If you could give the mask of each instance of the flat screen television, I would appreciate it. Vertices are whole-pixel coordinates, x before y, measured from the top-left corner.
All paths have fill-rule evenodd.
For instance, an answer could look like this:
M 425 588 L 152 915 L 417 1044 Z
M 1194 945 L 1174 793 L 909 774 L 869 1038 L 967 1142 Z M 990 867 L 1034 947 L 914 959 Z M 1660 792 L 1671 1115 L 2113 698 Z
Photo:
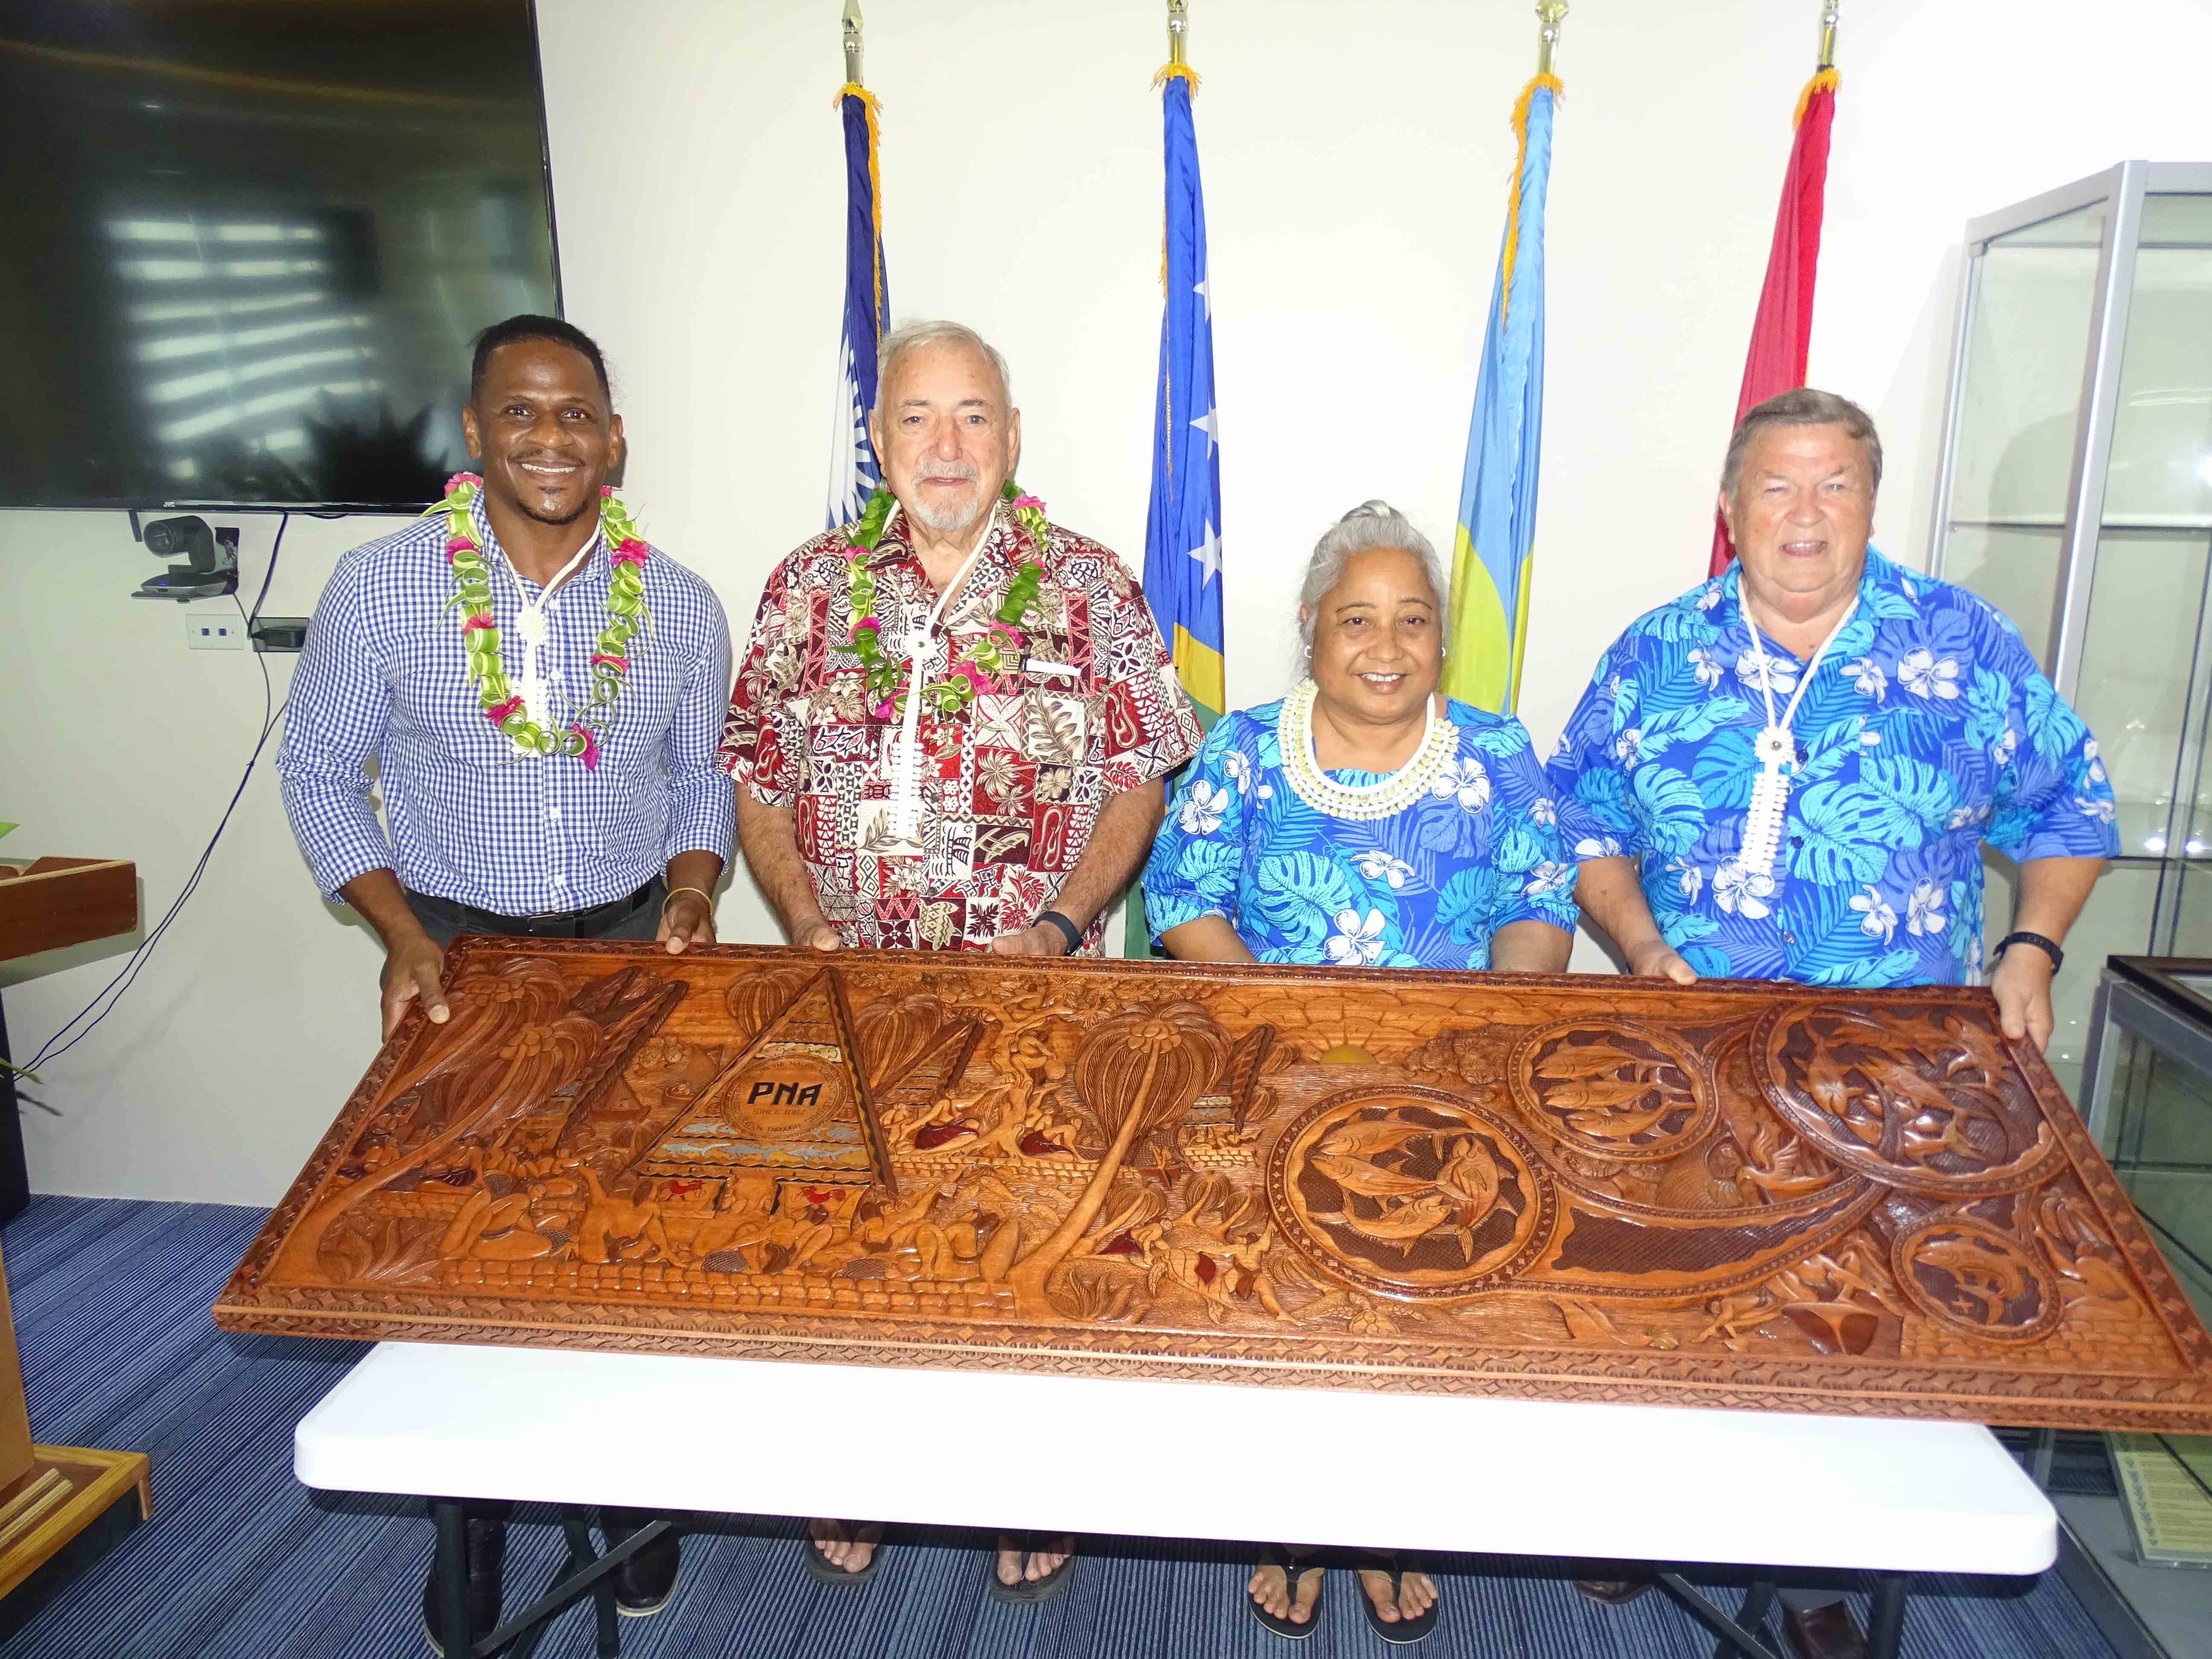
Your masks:
M 558 313 L 559 293 L 534 16 L 529 0 L 0 0 L 0 507 L 256 506 L 410 510 L 437 498 L 465 455 L 459 422 L 471 337 L 486 324 L 520 312 Z

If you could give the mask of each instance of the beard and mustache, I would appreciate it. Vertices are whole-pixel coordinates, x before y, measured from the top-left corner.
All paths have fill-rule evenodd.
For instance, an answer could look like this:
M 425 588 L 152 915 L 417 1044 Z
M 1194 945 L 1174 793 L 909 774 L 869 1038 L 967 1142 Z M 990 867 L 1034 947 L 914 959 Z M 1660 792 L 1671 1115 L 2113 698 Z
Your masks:
M 966 495 L 955 501 L 919 500 L 907 506 L 911 515 L 933 531 L 945 534 L 961 530 L 975 523 L 980 504 L 979 492 L 971 489 Z M 912 482 L 916 496 L 921 496 L 921 486 L 933 482 L 957 481 L 975 484 L 980 477 L 975 467 L 964 463 L 934 463 L 928 471 L 917 471 Z

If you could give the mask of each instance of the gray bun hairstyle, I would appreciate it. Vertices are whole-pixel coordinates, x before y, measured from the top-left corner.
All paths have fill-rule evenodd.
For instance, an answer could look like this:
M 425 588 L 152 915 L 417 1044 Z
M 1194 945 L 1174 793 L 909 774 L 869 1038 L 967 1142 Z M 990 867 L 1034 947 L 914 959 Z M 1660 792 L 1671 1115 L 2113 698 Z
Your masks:
M 1352 556 L 1362 551 L 1382 547 L 1404 550 L 1415 558 L 1425 573 L 1436 602 L 1440 647 L 1448 643 L 1449 581 L 1434 545 L 1402 514 L 1385 501 L 1370 500 L 1352 509 L 1322 535 L 1314 548 L 1300 591 L 1299 644 L 1294 667 L 1302 678 L 1308 672 L 1319 603 L 1337 584 Z

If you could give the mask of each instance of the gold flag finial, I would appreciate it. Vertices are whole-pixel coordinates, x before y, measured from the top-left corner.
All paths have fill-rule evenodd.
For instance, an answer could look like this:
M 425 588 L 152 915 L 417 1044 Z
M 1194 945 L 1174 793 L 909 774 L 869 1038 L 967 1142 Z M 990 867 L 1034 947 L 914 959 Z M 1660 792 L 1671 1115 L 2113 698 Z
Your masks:
M 1824 0 L 1821 15 L 1821 34 L 1818 68 L 1822 71 L 1834 68 L 1836 42 L 1839 14 L 1839 0 Z
M 1553 50 L 1559 35 L 1559 24 L 1570 9 L 1566 0 L 1538 0 L 1535 9 L 1540 20 L 1540 44 L 1537 72 L 1539 76 L 1550 76 L 1553 71 Z
M 1169 58 L 1170 65 L 1181 65 L 1186 63 L 1185 40 L 1188 27 L 1187 0 L 1168 0 L 1167 9 L 1168 14 Z
M 864 21 L 858 0 L 845 0 L 842 13 L 842 30 L 846 82 L 852 86 L 863 86 L 862 64 Z

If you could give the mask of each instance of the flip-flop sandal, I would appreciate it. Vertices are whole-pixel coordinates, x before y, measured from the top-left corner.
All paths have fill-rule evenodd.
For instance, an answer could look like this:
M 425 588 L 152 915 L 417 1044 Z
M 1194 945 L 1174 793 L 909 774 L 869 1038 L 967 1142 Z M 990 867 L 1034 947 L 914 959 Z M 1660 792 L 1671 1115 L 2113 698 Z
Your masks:
M 1248 1607 L 1260 1624 L 1274 1635 L 1294 1641 L 1310 1638 L 1318 1625 L 1326 1592 L 1326 1576 L 1316 1589 L 1307 1621 L 1301 1624 L 1270 1613 L 1247 1592 Z M 1285 1571 L 1286 1591 L 1295 1601 L 1297 1582 L 1307 1571 L 1325 1571 L 1326 1561 L 1319 1553 L 1297 1559 L 1279 1545 L 1263 1546 L 1256 1565 L 1278 1567 Z
M 1060 1565 L 1046 1577 L 1035 1580 L 1024 1579 L 1010 1585 L 1000 1579 L 994 1550 L 994 1558 L 987 1566 L 987 1580 L 992 1597 L 1005 1606 L 1036 1606 L 1054 1601 L 1065 1593 L 1072 1581 L 1079 1559 L 1072 1551 Z M 1026 1532 L 1007 1534 L 1021 1540 L 1021 1552 L 1025 1557 L 1036 1552 L 1038 1534 Z
M 1361 1609 L 1370 1628 L 1384 1641 L 1394 1645 L 1411 1645 L 1425 1640 L 1436 1628 L 1441 1608 L 1441 1596 L 1417 1618 L 1386 1621 L 1380 1617 L 1375 1604 L 1362 1584 L 1358 1595 Z M 1401 1592 L 1402 1581 L 1407 1573 L 1423 1570 L 1407 1557 L 1375 1551 L 1358 1552 L 1354 1565 L 1358 1571 L 1376 1571 L 1388 1577 L 1394 1603 Z
M 843 1587 L 857 1587 L 869 1583 L 881 1568 L 884 1557 L 884 1540 L 880 1537 L 866 1566 L 857 1571 L 850 1571 L 834 1565 L 826 1560 L 811 1535 L 802 1535 L 802 1565 L 808 1576 L 822 1583 Z

